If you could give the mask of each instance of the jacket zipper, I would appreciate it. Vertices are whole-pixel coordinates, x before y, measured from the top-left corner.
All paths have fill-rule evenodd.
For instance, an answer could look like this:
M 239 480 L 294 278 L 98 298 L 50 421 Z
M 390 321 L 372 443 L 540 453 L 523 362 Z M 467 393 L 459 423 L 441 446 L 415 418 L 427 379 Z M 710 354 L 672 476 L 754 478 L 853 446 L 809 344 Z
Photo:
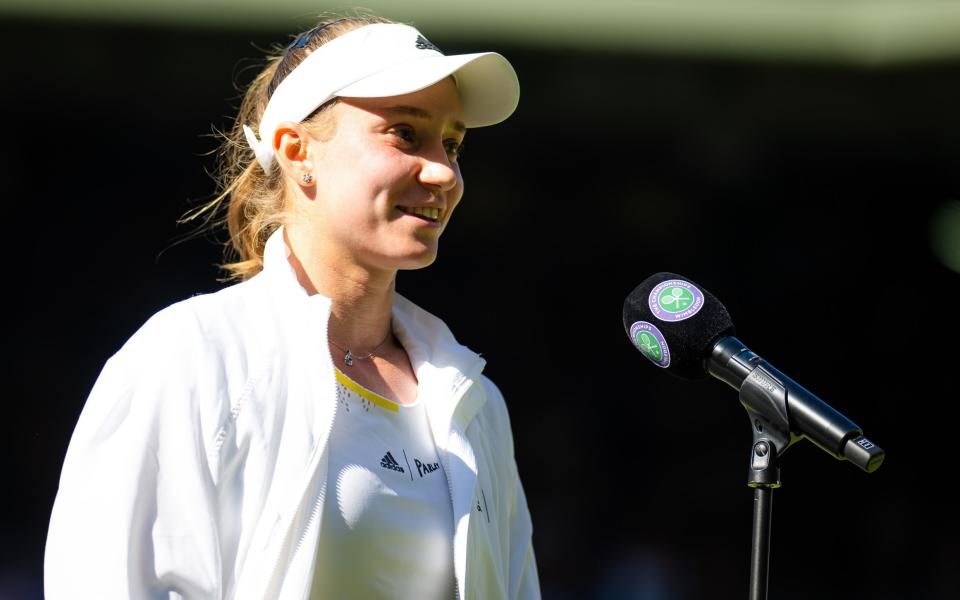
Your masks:
M 453 557 L 455 592 L 455 600 L 460 600 L 459 584 L 456 569 L 455 540 L 456 536 L 456 516 L 453 512 L 455 508 L 454 503 L 454 497 L 452 479 L 452 473 L 450 469 L 449 450 L 449 438 L 453 428 L 453 422 L 456 407 L 450 417 L 450 421 L 447 427 L 447 441 L 443 453 L 443 457 L 450 503 L 454 529 L 453 530 L 454 535 L 451 541 L 451 551 L 454 555 Z M 460 400 L 474 384 L 473 378 L 468 378 L 462 388 L 458 391 L 453 399 L 454 406 L 458 406 Z M 463 583 L 465 588 L 466 584 L 465 577 L 466 573 L 464 571 L 463 575 L 464 579 Z M 464 430 L 464 438 L 467 434 Z
M 301 534 L 298 538 L 290 555 L 292 557 L 297 554 L 312 523 L 317 516 L 323 494 L 318 494 L 313 507 Z M 334 411 L 334 418 L 329 420 L 326 430 L 326 443 L 322 448 L 318 446 L 316 459 L 311 461 L 311 474 L 307 481 L 305 488 L 313 481 L 315 472 L 326 449 L 334 422 L 335 416 Z M 278 554 L 275 559 L 267 585 L 268 590 L 272 585 L 277 577 L 282 557 Z M 289 533 L 297 514 L 295 510 L 288 519 L 283 529 L 284 539 Z M 333 394 L 332 398 L 336 399 L 337 389 L 336 377 L 334 377 Z M 307 491 L 302 488 L 298 497 L 302 497 Z M 320 484 L 325 488 L 326 482 Z M 331 365 L 333 364 L 331 356 Z
M 320 483 L 321 493 L 317 494 L 313 508 L 300 535 L 294 548 L 293 555 L 299 551 L 310 528 L 313 522 L 318 516 L 322 499 L 325 497 L 326 481 Z M 334 400 L 334 415 L 328 424 L 326 432 L 326 438 L 327 442 L 325 445 L 324 452 L 329 446 L 329 440 L 336 417 L 338 409 L 338 402 L 337 398 L 338 390 L 336 376 L 334 376 L 333 396 Z
M 302 545 L 306 533 L 316 516 L 322 495 L 318 495 L 317 499 L 305 525 L 304 530 L 298 538 L 290 555 L 291 559 L 299 550 Z M 271 574 L 266 587 L 269 589 L 276 579 L 281 565 L 281 556 L 282 548 L 281 546 L 275 559 Z M 287 520 L 282 530 L 284 540 L 289 534 L 297 513 L 295 510 Z M 312 461 L 312 471 L 315 471 L 318 466 L 325 448 L 322 449 L 318 448 L 318 456 L 316 461 Z M 311 474 L 305 487 L 309 486 L 313 479 Z M 306 489 L 302 489 L 298 497 L 302 497 L 306 492 Z
M 452 476 L 449 465 L 449 450 L 444 449 L 443 455 L 445 472 L 447 476 L 447 485 L 450 501 L 451 511 L 451 515 L 454 521 L 453 536 L 451 539 L 451 552 L 453 556 L 454 584 L 455 600 L 460 600 L 459 585 L 456 569 L 455 539 L 456 537 L 456 515 L 453 514 L 454 508 L 454 499 L 452 481 Z

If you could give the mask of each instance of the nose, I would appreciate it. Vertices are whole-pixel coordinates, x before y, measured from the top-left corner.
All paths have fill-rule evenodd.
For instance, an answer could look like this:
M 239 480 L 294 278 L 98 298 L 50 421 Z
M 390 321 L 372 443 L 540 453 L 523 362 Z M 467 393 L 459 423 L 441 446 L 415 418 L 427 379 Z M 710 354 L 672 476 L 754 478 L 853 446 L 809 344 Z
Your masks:
M 455 188 L 461 181 L 460 169 L 455 162 L 450 160 L 445 151 L 441 148 L 441 152 L 422 157 L 422 162 L 418 178 L 421 184 L 440 192 L 447 192 Z

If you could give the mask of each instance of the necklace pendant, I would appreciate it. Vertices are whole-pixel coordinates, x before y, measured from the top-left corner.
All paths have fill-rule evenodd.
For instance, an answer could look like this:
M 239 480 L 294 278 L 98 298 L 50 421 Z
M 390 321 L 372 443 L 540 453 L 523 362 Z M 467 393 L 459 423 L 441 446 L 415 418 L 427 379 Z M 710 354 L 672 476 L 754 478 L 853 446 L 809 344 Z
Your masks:
M 348 350 L 344 356 L 344 362 L 346 366 L 352 366 L 354 361 L 354 358 L 351 352 L 351 351 Z

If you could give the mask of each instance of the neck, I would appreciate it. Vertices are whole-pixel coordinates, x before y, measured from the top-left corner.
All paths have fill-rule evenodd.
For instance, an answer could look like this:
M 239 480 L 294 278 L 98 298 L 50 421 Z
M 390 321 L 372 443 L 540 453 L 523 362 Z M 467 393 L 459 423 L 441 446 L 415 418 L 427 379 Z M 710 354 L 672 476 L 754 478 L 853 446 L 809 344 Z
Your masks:
M 328 326 L 328 335 L 336 344 L 352 350 L 356 355 L 368 352 L 380 344 L 389 331 L 394 297 L 396 272 L 381 272 L 363 268 L 350 260 L 329 260 L 310 252 L 309 247 L 296 251 L 303 245 L 291 244 L 288 237 L 287 244 L 291 251 L 289 261 L 300 283 L 309 294 L 319 293 L 331 299 L 331 314 Z
M 367 294 L 361 295 L 332 296 L 331 313 L 328 329 L 328 335 L 338 345 L 351 350 L 356 354 L 362 354 L 371 351 L 381 343 L 390 330 L 393 300 L 393 288 L 391 284 L 389 291 L 372 295 Z

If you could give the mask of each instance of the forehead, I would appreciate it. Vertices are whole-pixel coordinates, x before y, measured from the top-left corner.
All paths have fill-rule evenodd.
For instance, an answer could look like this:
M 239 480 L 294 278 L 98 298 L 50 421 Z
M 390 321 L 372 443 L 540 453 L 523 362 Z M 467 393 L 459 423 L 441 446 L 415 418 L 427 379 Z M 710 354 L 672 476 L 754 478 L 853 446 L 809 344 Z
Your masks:
M 458 89 L 452 78 L 448 77 L 422 90 L 402 95 L 372 98 L 345 97 L 340 99 L 340 103 L 381 118 L 402 117 L 425 121 L 430 121 L 461 131 L 466 130 L 462 120 L 462 106 Z

